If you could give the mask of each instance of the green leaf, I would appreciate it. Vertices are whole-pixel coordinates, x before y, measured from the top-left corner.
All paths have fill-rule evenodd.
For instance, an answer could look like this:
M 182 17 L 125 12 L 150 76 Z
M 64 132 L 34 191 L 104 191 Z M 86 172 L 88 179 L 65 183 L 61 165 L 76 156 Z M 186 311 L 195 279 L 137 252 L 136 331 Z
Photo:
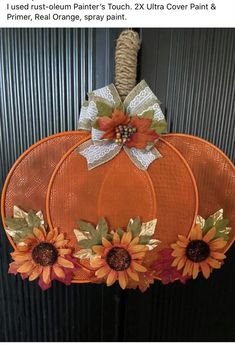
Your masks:
M 14 230 L 19 230 L 23 228 L 23 227 L 27 227 L 28 225 L 26 220 L 22 218 L 5 218 L 5 223 L 9 229 Z
M 162 134 L 167 133 L 167 122 L 165 120 L 161 120 L 159 121 L 153 121 L 152 126 L 151 124 L 151 129 L 152 129 L 158 134 Z
M 114 108 L 118 110 L 119 110 L 123 112 L 124 112 L 124 107 L 123 103 L 119 103 L 119 105 Z
M 103 242 L 96 240 L 98 239 L 91 238 L 93 239 L 86 239 L 82 240 L 78 243 L 80 247 L 85 249 L 92 248 L 93 246 L 101 244 Z
M 144 235 L 146 236 L 140 236 L 140 239 L 139 244 L 145 245 L 143 244 L 148 244 L 151 239 L 151 236 Z
M 227 219 L 220 219 L 222 220 L 218 220 L 215 225 L 215 228 L 219 231 L 220 231 L 226 228 L 229 222 L 229 220 Z
M 228 219 L 221 219 L 215 222 L 215 220 L 213 216 L 210 216 L 207 220 L 206 218 L 205 224 L 202 230 L 204 235 L 205 234 L 212 228 L 215 227 L 216 229 L 216 234 L 214 238 L 223 238 L 224 240 L 228 240 L 229 238 L 229 232 L 227 231 L 225 231 L 229 221 Z
M 205 224 L 202 230 L 204 235 L 205 234 L 214 226 L 214 218 L 210 216 L 210 217 L 207 218 L 205 222 Z
M 216 230 L 216 234 L 215 238 L 222 238 L 227 241 L 228 240 L 229 240 L 230 231 L 226 231 L 226 228 L 229 222 L 229 220 L 227 219 L 220 219 L 222 220 L 218 220 L 214 226 L 215 226 Z
M 94 120 L 91 124 L 91 126 L 95 129 L 99 129 L 99 125 L 97 120 Z
M 5 224 L 6 224 L 8 228 L 8 232 L 13 239 L 16 244 L 25 240 L 26 237 L 31 233 L 32 233 L 33 227 L 29 227 L 27 222 L 26 219 L 20 218 L 6 218 L 5 220 Z
M 132 221 L 134 222 L 129 222 L 128 227 L 127 227 L 132 233 L 133 237 L 134 237 L 138 236 L 141 230 L 141 226 L 142 224 L 139 218 L 136 218 Z
M 80 220 L 78 221 L 79 227 L 79 229 L 80 231 L 92 233 L 94 231 L 96 231 L 94 227 L 91 223 Z
M 108 225 L 105 219 L 103 218 L 102 217 L 99 221 L 99 222 L 97 226 L 97 230 L 101 236 L 101 238 L 103 237 L 107 237 L 106 236 L 108 232 Z
M 98 116 L 106 116 L 111 117 L 112 113 L 113 110 L 111 106 L 110 106 L 105 103 L 98 101 L 97 100 L 96 105 L 98 112 Z
M 152 120 L 154 116 L 154 110 L 147 110 L 149 111 L 146 111 L 140 116 L 144 118 L 151 119 Z
M 28 223 L 29 227 L 35 228 L 39 228 L 41 224 L 41 220 L 36 214 L 34 211 L 30 210 L 28 214 Z
M 124 231 L 120 228 L 118 228 L 116 232 L 117 232 L 117 233 L 120 237 L 121 239 L 124 233 Z
M 106 238 L 108 241 L 112 241 L 113 237 L 113 235 L 112 234 L 108 234 L 107 233 Z

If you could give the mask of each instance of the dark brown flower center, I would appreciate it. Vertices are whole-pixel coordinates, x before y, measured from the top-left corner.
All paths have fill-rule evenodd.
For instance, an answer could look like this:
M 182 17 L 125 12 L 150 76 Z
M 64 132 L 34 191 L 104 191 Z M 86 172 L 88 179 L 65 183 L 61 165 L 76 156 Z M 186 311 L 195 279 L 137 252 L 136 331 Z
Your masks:
M 56 261 L 58 257 L 58 252 L 54 245 L 53 245 L 50 243 L 45 242 L 41 242 L 41 243 L 34 247 L 33 251 L 32 252 L 32 257 L 35 262 L 36 263 L 42 265 L 40 266 L 44 266 L 53 265 Z
M 115 142 L 121 145 L 126 143 L 126 142 L 130 141 L 131 137 L 137 130 L 134 126 L 133 128 L 130 124 L 126 125 L 120 125 L 115 128 Z
M 194 262 L 200 262 L 204 260 L 209 257 L 210 253 L 210 249 L 208 244 L 205 242 L 201 240 L 194 240 L 190 242 L 186 248 L 186 255 L 188 259 Z
M 128 269 L 131 263 L 131 257 L 127 250 L 123 248 L 117 247 L 113 247 L 108 253 L 106 259 L 107 262 L 111 269 L 118 271 L 122 271 Z

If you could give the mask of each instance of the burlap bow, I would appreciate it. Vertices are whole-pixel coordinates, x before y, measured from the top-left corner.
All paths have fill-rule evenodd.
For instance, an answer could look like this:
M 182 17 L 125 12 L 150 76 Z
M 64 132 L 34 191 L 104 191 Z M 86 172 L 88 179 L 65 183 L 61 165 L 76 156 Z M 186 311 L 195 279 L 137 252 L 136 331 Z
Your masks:
M 89 94 L 88 102 L 85 102 L 81 109 L 78 128 L 92 132 L 91 133 L 91 139 L 80 145 L 77 151 L 86 158 L 89 170 L 107 162 L 113 158 L 123 149 L 135 165 L 142 170 L 147 170 L 148 166 L 156 159 L 160 158 L 161 154 L 153 145 L 147 146 L 143 149 L 132 147 L 130 148 L 125 145 L 121 145 L 112 140 L 102 139 L 104 132 L 99 129 L 95 128 L 94 124 L 99 114 L 98 105 L 103 104 L 103 107 L 115 108 L 120 107 L 121 104 L 126 114 L 130 117 L 137 116 L 141 119 L 145 115 L 143 114 L 151 113 L 155 126 L 159 123 L 159 135 L 166 130 L 166 124 L 164 116 L 159 105 L 159 101 L 148 86 L 144 80 L 143 80 L 132 90 L 122 103 L 118 93 L 114 85 L 113 84 L 94 91 Z

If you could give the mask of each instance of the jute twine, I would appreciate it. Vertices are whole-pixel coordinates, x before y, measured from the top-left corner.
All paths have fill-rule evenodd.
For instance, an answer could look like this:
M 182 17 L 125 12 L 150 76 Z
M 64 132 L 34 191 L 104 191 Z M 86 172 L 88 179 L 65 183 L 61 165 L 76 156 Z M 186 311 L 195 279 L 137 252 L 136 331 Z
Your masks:
M 115 56 L 115 85 L 117 89 L 122 100 L 124 100 L 131 90 L 135 87 L 136 83 L 137 71 L 137 55 L 140 48 L 140 41 L 138 33 L 134 31 L 130 30 L 126 30 L 122 32 L 117 40 Z

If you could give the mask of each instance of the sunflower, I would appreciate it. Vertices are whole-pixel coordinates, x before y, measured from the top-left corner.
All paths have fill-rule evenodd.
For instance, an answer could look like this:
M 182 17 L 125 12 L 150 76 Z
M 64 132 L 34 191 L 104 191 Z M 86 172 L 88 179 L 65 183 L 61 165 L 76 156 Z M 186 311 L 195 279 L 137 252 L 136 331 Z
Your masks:
M 132 238 L 132 231 L 127 231 L 120 237 L 118 233 L 114 233 L 112 241 L 110 241 L 103 237 L 102 240 L 102 245 L 97 245 L 92 247 L 93 251 L 98 255 L 91 262 L 91 266 L 96 269 L 95 275 L 99 278 L 104 278 L 108 287 L 118 280 L 120 285 L 122 289 L 125 289 L 130 279 L 139 282 L 139 273 L 148 271 L 142 264 L 143 259 L 148 248 L 146 245 L 139 244 L 139 236 Z
M 194 280 L 198 275 L 199 271 L 201 271 L 204 277 L 208 278 L 213 268 L 217 269 L 221 267 L 222 261 L 225 257 L 225 256 L 220 250 L 226 246 L 227 241 L 220 238 L 215 239 L 216 231 L 215 227 L 211 228 L 205 235 L 198 223 L 192 230 L 188 238 L 182 235 L 178 235 L 179 240 L 174 244 L 170 245 L 174 249 L 171 255 L 175 258 L 171 266 L 177 267 L 178 271 L 183 268 L 183 276 L 187 275 L 192 276 Z
M 15 274 L 20 273 L 23 279 L 27 278 L 32 281 L 38 278 L 40 287 L 44 290 L 48 289 L 51 285 L 52 280 L 56 279 L 68 285 L 71 284 L 72 274 L 76 268 L 75 259 L 71 258 L 72 248 L 68 247 L 69 241 L 65 237 L 63 233 L 58 233 L 57 229 L 50 230 L 47 234 L 43 228 L 34 228 L 32 233 L 22 242 L 18 244 L 15 251 L 11 255 L 14 261 L 9 265 L 9 273 Z
M 106 116 L 102 116 L 97 119 L 97 124 L 99 129 L 104 132 L 101 139 L 107 139 L 115 142 L 119 144 L 127 146 L 129 148 L 134 147 L 140 149 L 144 149 L 149 143 L 153 143 L 159 136 L 155 131 L 151 129 L 152 119 L 135 116 L 130 117 L 120 110 L 114 109 L 111 117 Z

